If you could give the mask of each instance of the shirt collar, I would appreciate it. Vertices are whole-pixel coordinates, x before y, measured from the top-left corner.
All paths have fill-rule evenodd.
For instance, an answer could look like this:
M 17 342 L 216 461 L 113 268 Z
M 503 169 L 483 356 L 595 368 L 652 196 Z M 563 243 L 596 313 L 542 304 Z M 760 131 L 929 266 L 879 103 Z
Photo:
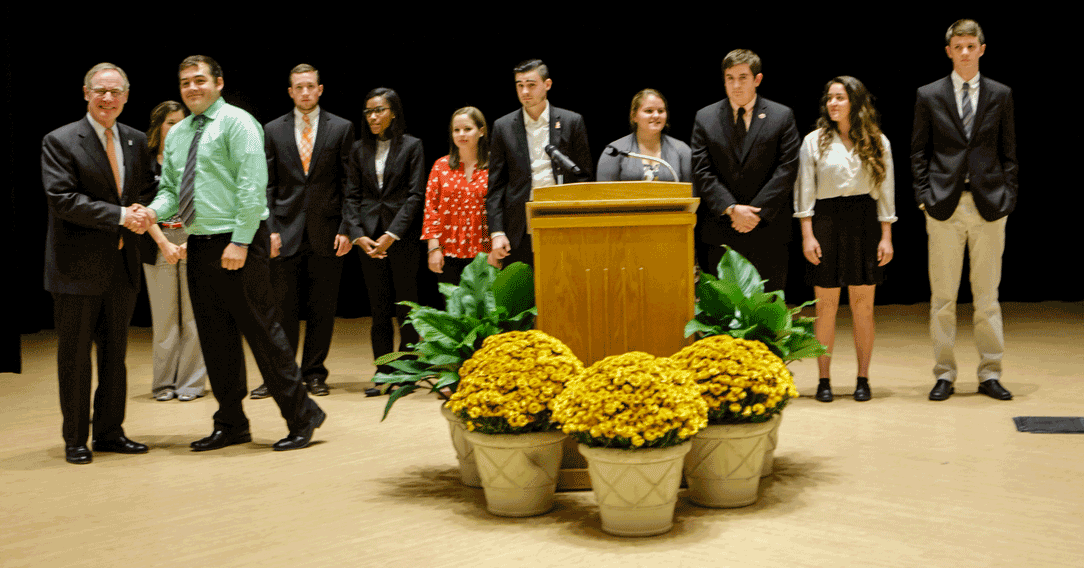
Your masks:
M 959 74 L 954 69 L 950 76 L 953 83 L 954 92 L 960 91 L 964 82 L 965 82 Z M 976 74 L 970 81 L 966 81 L 969 85 L 969 89 L 973 90 L 979 87 L 980 72 Z
M 223 98 L 220 96 L 209 108 L 202 113 L 208 120 L 215 120 L 216 116 L 223 106 L 226 104 Z
M 547 98 L 545 102 L 545 107 L 537 121 L 531 119 L 526 110 L 527 109 L 521 109 L 523 117 L 525 123 L 530 124 L 536 124 L 540 122 L 543 122 L 547 124 L 550 122 L 550 106 Z
M 758 95 L 754 95 L 750 102 L 743 107 L 746 111 L 745 116 L 751 116 L 756 104 Z M 730 103 L 732 114 L 732 119 L 736 117 L 738 108 L 732 103 Z
M 86 118 L 96 133 L 100 140 L 104 140 L 104 131 L 107 129 L 94 119 L 88 111 Z M 113 131 L 115 140 L 119 135 L 119 131 L 116 120 L 111 128 L 109 129 Z
M 311 124 L 315 124 L 319 120 L 319 116 L 320 110 L 318 104 L 313 110 L 306 114 L 309 116 Z M 295 105 L 294 110 L 294 116 L 295 124 L 301 124 L 303 121 L 303 115 L 307 113 L 302 113 Z

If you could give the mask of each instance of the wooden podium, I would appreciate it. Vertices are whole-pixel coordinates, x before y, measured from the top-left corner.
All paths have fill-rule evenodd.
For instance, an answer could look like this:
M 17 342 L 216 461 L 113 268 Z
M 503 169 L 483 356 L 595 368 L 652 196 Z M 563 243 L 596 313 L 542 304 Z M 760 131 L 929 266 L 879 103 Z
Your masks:
M 699 199 L 692 197 L 691 184 L 668 182 L 600 182 L 561 185 L 534 189 L 534 201 L 527 202 L 527 214 L 533 242 L 536 303 L 538 309 L 537 328 L 563 341 L 587 366 L 605 357 L 640 350 L 658 356 L 670 356 L 687 345 L 683 331 L 686 323 L 694 317 L 694 230 Z M 563 489 L 590 489 L 585 462 L 570 439 L 566 445 L 559 486 Z

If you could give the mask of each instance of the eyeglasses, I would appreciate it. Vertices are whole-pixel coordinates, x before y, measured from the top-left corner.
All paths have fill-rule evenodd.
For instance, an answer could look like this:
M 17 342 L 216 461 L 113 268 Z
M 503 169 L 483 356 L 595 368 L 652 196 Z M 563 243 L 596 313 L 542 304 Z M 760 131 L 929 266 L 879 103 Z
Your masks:
M 374 108 L 368 108 L 364 109 L 363 114 L 367 117 L 373 115 L 382 113 L 390 109 L 388 107 L 376 107 Z
M 104 96 L 107 94 L 117 97 L 125 93 L 127 89 L 113 89 L 99 88 L 89 89 L 99 96 Z

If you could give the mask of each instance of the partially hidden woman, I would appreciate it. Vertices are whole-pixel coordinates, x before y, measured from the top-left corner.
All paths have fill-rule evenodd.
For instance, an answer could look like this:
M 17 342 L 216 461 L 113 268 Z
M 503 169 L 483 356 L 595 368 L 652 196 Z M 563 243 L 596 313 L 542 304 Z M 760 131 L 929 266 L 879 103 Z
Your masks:
M 597 181 L 669 181 L 692 182 L 690 146 L 665 134 L 669 127 L 667 102 L 661 93 L 653 89 L 643 89 L 632 98 L 629 119 L 632 133 L 610 144 L 621 151 L 642 154 L 665 160 L 673 167 L 679 177 L 676 181 L 668 169 L 657 162 L 635 158 L 609 155 L 605 151 L 598 162 Z
M 818 359 L 819 381 L 816 399 L 825 403 L 833 400 L 830 382 L 830 369 L 841 286 L 847 286 L 852 315 L 858 369 L 854 399 L 862 402 L 871 398 L 868 376 L 874 337 L 874 304 L 875 286 L 884 282 L 883 267 L 893 259 L 891 223 L 895 222 L 893 163 L 888 139 L 881 132 L 869 92 L 859 80 L 848 75 L 831 79 L 825 87 L 816 130 L 805 137 L 801 146 L 799 172 L 794 195 L 795 215 L 801 223 L 803 254 L 807 260 L 807 283 L 813 285 L 817 301 L 815 330 L 816 338 L 828 348 L 828 353 Z
M 140 242 L 143 267 L 152 314 L 153 344 L 153 369 L 152 394 L 157 401 L 166 401 L 176 398 L 181 401 L 189 401 L 204 395 L 207 373 L 197 332 L 188 289 L 185 249 L 188 236 L 179 218 L 175 217 L 152 226 Z M 157 156 L 155 166 L 155 182 L 160 178 L 165 140 L 171 127 L 181 121 L 189 112 L 183 105 L 174 101 L 165 101 L 152 110 L 147 134 L 149 147 Z M 145 204 L 151 203 L 157 192 L 157 182 L 139 200 Z
M 344 196 L 347 204 L 345 220 L 352 244 L 359 245 L 362 270 L 372 314 L 371 340 L 375 359 L 393 351 L 394 331 L 393 317 L 398 317 L 400 334 L 399 350 L 406 350 L 407 345 L 418 342 L 418 334 L 412 327 L 403 325 L 410 308 L 397 304 L 402 301 L 418 302 L 417 278 L 421 259 L 421 214 L 426 180 L 422 142 L 407 134 L 401 99 L 393 89 L 377 88 L 367 93 L 364 113 L 369 129 L 361 129 L 361 137 L 353 146 L 347 168 L 347 180 Z M 378 389 L 368 389 L 365 394 L 373 397 L 382 393 Z M 382 366 L 377 372 L 391 372 L 391 368 Z
M 421 239 L 426 241 L 428 268 L 438 274 L 438 282 L 459 284 L 463 269 L 480 253 L 490 253 L 491 245 L 487 224 L 485 202 L 488 186 L 488 140 L 485 117 L 476 107 L 464 107 L 453 112 L 449 128 L 450 153 L 436 161 L 431 170 L 426 188 L 423 226 Z

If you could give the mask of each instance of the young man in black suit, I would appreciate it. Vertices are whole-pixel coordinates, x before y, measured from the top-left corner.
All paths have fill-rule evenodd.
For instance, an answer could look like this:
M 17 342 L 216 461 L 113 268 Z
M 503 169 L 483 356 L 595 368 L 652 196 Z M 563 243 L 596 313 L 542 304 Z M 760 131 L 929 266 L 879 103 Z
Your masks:
M 592 181 L 592 160 L 582 116 L 576 113 L 548 105 L 548 92 L 552 85 L 547 66 L 541 60 L 533 59 L 518 64 L 514 70 L 516 89 L 522 108 L 500 118 L 494 123 L 490 148 L 489 181 L 486 206 L 492 241 L 491 263 L 508 265 L 518 260 L 533 265 L 533 251 L 526 221 L 526 202 L 531 200 L 533 189 L 560 183 Z M 550 144 L 577 164 L 582 173 L 574 174 L 559 167 L 545 150 Z
M 701 270 L 714 274 L 727 244 L 746 257 L 767 281 L 766 290 L 784 289 L 786 284 L 791 221 L 792 193 L 797 173 L 800 142 L 792 109 L 758 96 L 756 90 L 763 78 L 760 58 L 752 51 L 740 49 L 728 53 L 722 63 L 727 98 L 697 112 L 691 140 L 694 195 L 702 199 L 697 212 L 697 259 Z
M 977 67 L 985 49 L 984 35 L 976 21 L 959 19 L 945 32 L 946 52 L 953 63 L 953 72 L 948 76 L 918 89 L 911 146 L 911 163 L 916 201 L 926 214 L 931 292 L 931 335 L 934 347 L 936 382 L 928 398 L 941 401 L 953 394 L 957 368 L 953 351 L 956 328 L 956 303 L 965 248 L 969 251 L 971 283 L 974 299 L 974 334 L 980 357 L 978 370 L 979 392 L 999 400 L 1011 400 L 1012 394 L 1000 384 L 1004 339 L 998 295 L 1007 216 L 1015 207 L 1018 192 L 1013 99 L 1011 88 L 980 75 Z
M 140 284 L 140 262 L 135 231 L 142 234 L 145 218 L 136 200 L 153 178 L 145 134 L 117 122 L 129 94 L 129 80 L 118 66 L 101 62 L 86 73 L 83 90 L 87 106 L 87 116 L 47 134 L 42 143 L 42 180 L 49 209 L 44 286 L 53 295 L 55 322 L 58 339 L 58 375 L 66 461 L 75 464 L 90 464 L 93 455 L 86 444 L 93 423 L 93 451 L 144 454 L 148 446 L 127 439 L 122 427 L 126 403 L 126 353 L 128 330 Z M 91 347 L 97 343 L 98 388 L 94 394 L 94 414 L 91 422 Z
M 328 370 L 324 364 L 330 348 L 344 255 L 350 251 L 351 244 L 343 224 L 343 190 L 349 153 L 354 141 L 354 124 L 320 108 L 319 100 L 323 90 L 317 69 L 302 63 L 290 71 L 288 92 L 295 105 L 293 111 L 264 125 L 268 173 L 267 200 L 270 213 L 267 224 L 271 234 L 271 271 L 272 285 L 280 302 L 283 328 L 296 356 L 300 336 L 299 313 L 299 292 L 308 287 L 308 317 L 301 366 L 302 377 L 311 395 L 324 396 L 330 392 L 326 384 Z M 253 399 L 270 397 L 265 384 L 251 393 Z

